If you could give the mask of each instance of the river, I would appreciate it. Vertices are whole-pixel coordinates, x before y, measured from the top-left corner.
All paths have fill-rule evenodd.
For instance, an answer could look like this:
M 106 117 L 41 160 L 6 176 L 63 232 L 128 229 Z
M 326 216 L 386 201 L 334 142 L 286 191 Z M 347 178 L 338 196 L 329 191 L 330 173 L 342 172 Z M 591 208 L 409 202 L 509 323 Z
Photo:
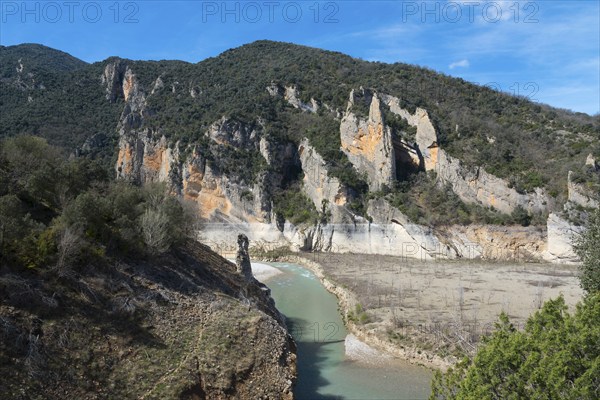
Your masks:
M 270 288 L 277 307 L 286 317 L 291 332 L 298 345 L 298 381 L 294 392 L 296 398 L 309 400 L 350 399 L 426 399 L 430 394 L 431 371 L 404 361 L 381 355 L 349 337 L 339 312 L 336 297 L 328 292 L 315 276 L 309 271 L 297 265 L 285 263 L 273 263 L 272 265 L 284 272 L 269 279 L 265 282 Z M 351 358 L 346 354 L 346 346 L 350 348 Z

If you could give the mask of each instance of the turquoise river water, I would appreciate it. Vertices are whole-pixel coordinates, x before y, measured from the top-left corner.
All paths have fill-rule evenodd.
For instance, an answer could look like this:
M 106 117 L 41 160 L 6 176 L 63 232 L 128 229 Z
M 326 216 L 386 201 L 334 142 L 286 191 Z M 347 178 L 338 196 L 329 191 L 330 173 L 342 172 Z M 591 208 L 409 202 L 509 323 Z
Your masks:
M 299 400 L 360 399 L 425 399 L 429 396 L 432 373 L 427 369 L 412 365 L 404 361 L 390 358 L 368 357 L 360 361 L 351 360 L 346 356 L 345 345 L 346 331 L 339 311 L 336 297 L 328 292 L 315 276 L 309 271 L 294 264 L 280 263 L 272 263 L 284 273 L 269 279 L 266 283 L 270 288 L 277 307 L 287 317 L 288 325 L 298 345 L 298 381 L 294 394 Z

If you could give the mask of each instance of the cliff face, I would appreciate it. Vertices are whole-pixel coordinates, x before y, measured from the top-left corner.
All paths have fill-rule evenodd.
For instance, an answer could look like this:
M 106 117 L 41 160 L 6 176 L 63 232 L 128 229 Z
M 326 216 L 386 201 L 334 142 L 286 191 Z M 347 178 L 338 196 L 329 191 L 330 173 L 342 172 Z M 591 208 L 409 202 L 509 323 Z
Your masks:
M 206 221 L 204 239 L 214 243 L 234 241 L 235 237 L 226 227 L 236 223 L 252 240 L 267 242 L 274 246 L 290 246 L 294 249 L 391 254 L 428 259 L 436 258 L 543 259 L 560 262 L 573 260 L 571 245 L 576 229 L 555 214 L 548 219 L 547 234 L 535 228 L 479 226 L 455 226 L 433 229 L 415 224 L 381 197 L 367 201 L 361 215 L 350 205 L 357 199 L 354 191 L 332 175 L 329 164 L 306 137 L 297 144 L 276 140 L 265 134 L 264 122 L 259 118 L 251 126 L 223 116 L 201 133 L 210 148 L 257 152 L 268 167 L 257 175 L 252 182 L 222 171 L 203 148 L 191 143 L 184 146 L 170 141 L 158 131 L 145 125 L 145 119 L 155 111 L 148 109 L 148 98 L 165 86 L 160 77 L 155 80 L 149 95 L 141 85 L 133 70 L 122 61 L 106 65 L 102 78 L 108 101 L 125 101 L 118 128 L 120 137 L 116 171 L 119 178 L 140 182 L 166 182 L 174 193 L 197 205 L 201 216 Z M 433 171 L 441 188 L 449 185 L 464 203 L 473 203 L 508 214 L 520 207 L 532 214 L 543 214 L 554 207 L 553 201 L 540 187 L 529 193 L 519 193 L 504 180 L 488 173 L 481 167 L 466 165 L 439 146 L 436 128 L 427 110 L 417 107 L 413 113 L 403 108 L 398 97 L 365 89 L 351 90 L 346 110 L 341 112 L 313 98 L 305 104 L 297 85 L 272 84 L 266 88 L 269 95 L 308 115 L 326 113 L 339 121 L 340 148 L 358 175 L 365 177 L 371 193 L 395 185 L 398 171 L 403 169 Z M 302 172 L 301 190 L 326 220 L 314 226 L 296 226 L 278 219 L 273 210 L 274 194 L 282 188 L 296 169 Z M 384 117 L 386 111 L 394 114 L 415 130 L 414 144 L 392 132 Z M 589 207 L 599 206 L 594 197 L 569 179 L 569 203 Z M 202 95 L 199 89 L 189 93 L 194 98 Z
M 347 188 L 343 186 L 337 178 L 330 176 L 325 162 L 321 156 L 309 144 L 306 138 L 299 146 L 298 152 L 302 168 L 304 172 L 303 185 L 303 190 L 308 197 L 314 204 L 317 210 L 324 210 L 331 214 L 330 222 L 335 224 L 342 223 L 348 223 L 352 221 L 352 215 L 345 206 L 352 197 Z
M 535 213 L 543 212 L 548 207 L 550 200 L 543 190 L 538 188 L 532 194 L 521 194 L 509 186 L 507 182 L 486 172 L 483 168 L 465 166 L 460 160 L 453 157 L 439 147 L 436 131 L 426 110 L 418 107 L 414 114 L 400 107 L 398 99 L 392 96 L 385 96 L 384 101 L 389 107 L 391 112 L 405 119 L 407 123 L 416 128 L 416 143 L 423 158 L 424 170 L 429 171 L 434 171 L 442 184 L 449 184 L 457 195 L 464 201 L 468 203 L 477 203 L 488 207 L 492 207 L 504 213 L 511 213 L 515 208 L 520 207 L 530 212 Z
M 586 208 L 596 208 L 600 207 L 600 202 L 594 198 L 594 194 L 588 189 L 584 187 L 584 186 L 573 181 L 572 177 L 572 173 L 573 172 L 569 171 L 568 178 L 568 201 L 576 205 Z M 595 169 L 595 162 L 591 161 L 586 165 L 592 165 Z
M 468 203 L 478 203 L 487 207 L 492 207 L 504 213 L 511 214 L 518 206 L 532 213 L 539 213 L 544 211 L 550 201 L 542 189 L 536 188 L 535 192 L 530 194 L 521 194 L 508 186 L 507 182 L 488 173 L 482 167 L 472 167 L 464 166 L 460 160 L 450 156 L 441 148 L 431 152 L 436 156 L 431 158 L 430 168 L 436 172 L 442 182 L 451 185 L 454 192 L 464 201 Z
M 355 101 L 354 90 L 350 95 L 350 99 L 347 110 L 341 121 L 340 128 L 341 148 L 359 173 L 367 176 L 370 189 L 374 191 L 380 190 L 383 185 L 392 186 L 395 179 L 395 158 L 390 129 L 385 124 L 383 120 L 380 102 L 377 94 L 372 94 L 367 119 L 360 118 L 351 111 Z
M 47 277 L 42 280 L 0 273 L 0 316 L 4 328 L 0 330 L 1 390 L 5 398 L 107 398 L 142 398 L 213 399 L 250 398 L 291 399 L 295 370 L 295 346 L 265 286 L 236 271 L 236 266 L 201 244 L 191 242 L 185 247 L 153 260 L 123 261 L 111 266 L 75 272 L 67 279 L 58 280 Z

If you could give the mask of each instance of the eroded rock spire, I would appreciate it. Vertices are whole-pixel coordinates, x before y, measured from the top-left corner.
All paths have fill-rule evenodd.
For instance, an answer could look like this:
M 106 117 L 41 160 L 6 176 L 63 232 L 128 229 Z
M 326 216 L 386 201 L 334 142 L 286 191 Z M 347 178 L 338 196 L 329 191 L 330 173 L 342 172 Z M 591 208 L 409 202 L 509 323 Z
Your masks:
M 242 274 L 247 281 L 251 281 L 254 280 L 252 273 L 250 258 L 248 253 L 249 241 L 246 235 L 239 233 L 237 243 L 238 241 L 238 249 L 237 253 L 236 260 L 237 269 L 238 273 Z

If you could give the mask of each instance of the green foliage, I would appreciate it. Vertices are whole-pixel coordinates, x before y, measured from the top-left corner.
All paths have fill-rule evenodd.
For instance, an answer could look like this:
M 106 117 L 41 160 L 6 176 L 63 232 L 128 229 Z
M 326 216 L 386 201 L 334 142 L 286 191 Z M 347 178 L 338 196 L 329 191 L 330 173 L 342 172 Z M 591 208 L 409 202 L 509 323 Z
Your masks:
M 390 112 L 389 108 L 383 106 L 383 117 L 386 125 L 390 127 L 392 131 L 392 134 L 403 139 L 408 143 L 414 143 L 416 139 L 417 128 L 408 124 L 408 122 L 403 118 L 399 116 L 394 113 Z
M 466 359 L 445 374 L 437 373 L 433 381 L 431 399 L 597 399 L 600 395 L 600 346 L 600 326 L 597 322 L 600 318 L 600 295 L 589 295 L 578 306 L 574 315 L 570 315 L 562 297 L 546 302 L 542 309 L 529 318 L 523 331 L 516 330 L 506 315 L 502 314 L 493 334 L 485 340 L 473 360 Z
M 3 62 L 0 66 L 0 78 L 6 78 L 13 77 L 19 73 L 17 69 L 20 65 L 18 60 L 22 59 L 23 70 L 20 74 L 37 73 L 47 71 L 54 71 L 69 72 L 86 67 L 87 63 L 61 51 L 55 50 L 39 44 L 25 44 L 21 45 L 5 47 L 0 45 L 0 58 Z
M 168 194 L 165 185 L 149 185 L 141 188 L 122 182 L 109 182 L 103 169 L 92 161 L 81 159 L 66 159 L 57 148 L 50 146 L 41 138 L 29 137 L 17 137 L 0 142 L 0 178 L 3 184 L 0 190 L 0 263 L 15 267 L 39 267 L 63 264 L 67 258 L 75 264 L 83 261 L 114 254 L 118 255 L 154 253 L 163 252 L 183 241 L 190 235 L 194 218 L 176 198 Z M 156 216 L 160 217 L 160 224 L 150 224 L 156 220 Z M 156 241 L 158 229 L 161 240 Z M 150 227 L 154 228 L 153 234 L 149 234 Z
M 281 191 L 274 196 L 274 210 L 276 214 L 291 222 L 295 225 L 306 224 L 312 225 L 317 223 L 320 219 L 319 214 L 311 200 L 300 190 L 299 183 L 295 183 L 293 187 Z
M 580 268 L 580 282 L 583 289 L 589 293 L 600 293 L 600 211 L 598 208 L 591 216 L 586 231 L 580 236 L 576 242 L 575 249 L 577 253 L 582 261 Z
M 582 168 L 576 169 L 573 172 L 572 177 L 572 181 L 583 186 L 585 188 L 591 193 L 600 193 L 600 172 L 594 167 L 586 165 Z
M 221 146 L 211 146 L 212 156 L 212 160 L 219 168 L 222 172 L 229 176 L 244 182 L 247 184 L 252 184 L 260 173 L 266 169 L 267 165 L 266 161 L 258 151 L 239 148 L 233 146 L 221 145 Z
M 51 144 L 73 151 L 78 150 L 103 161 L 105 165 L 111 162 L 117 137 L 116 127 L 123 105 L 122 101 L 111 103 L 106 98 L 106 91 L 100 80 L 104 67 L 103 63 L 89 64 L 61 52 L 38 45 L 22 45 L 17 47 L 0 47 L 0 126 L 0 138 L 27 134 L 43 137 Z M 86 141 L 91 145 L 82 150 Z M 16 71 L 23 64 L 22 72 Z
M 368 315 L 360 303 L 355 304 L 355 309 L 348 312 L 347 317 L 348 320 L 358 324 L 363 325 L 370 322 L 370 319 Z
M 515 208 L 511 214 L 512 219 L 517 223 L 523 226 L 528 226 L 531 222 L 531 217 L 527 211 L 523 208 L 519 206 Z

